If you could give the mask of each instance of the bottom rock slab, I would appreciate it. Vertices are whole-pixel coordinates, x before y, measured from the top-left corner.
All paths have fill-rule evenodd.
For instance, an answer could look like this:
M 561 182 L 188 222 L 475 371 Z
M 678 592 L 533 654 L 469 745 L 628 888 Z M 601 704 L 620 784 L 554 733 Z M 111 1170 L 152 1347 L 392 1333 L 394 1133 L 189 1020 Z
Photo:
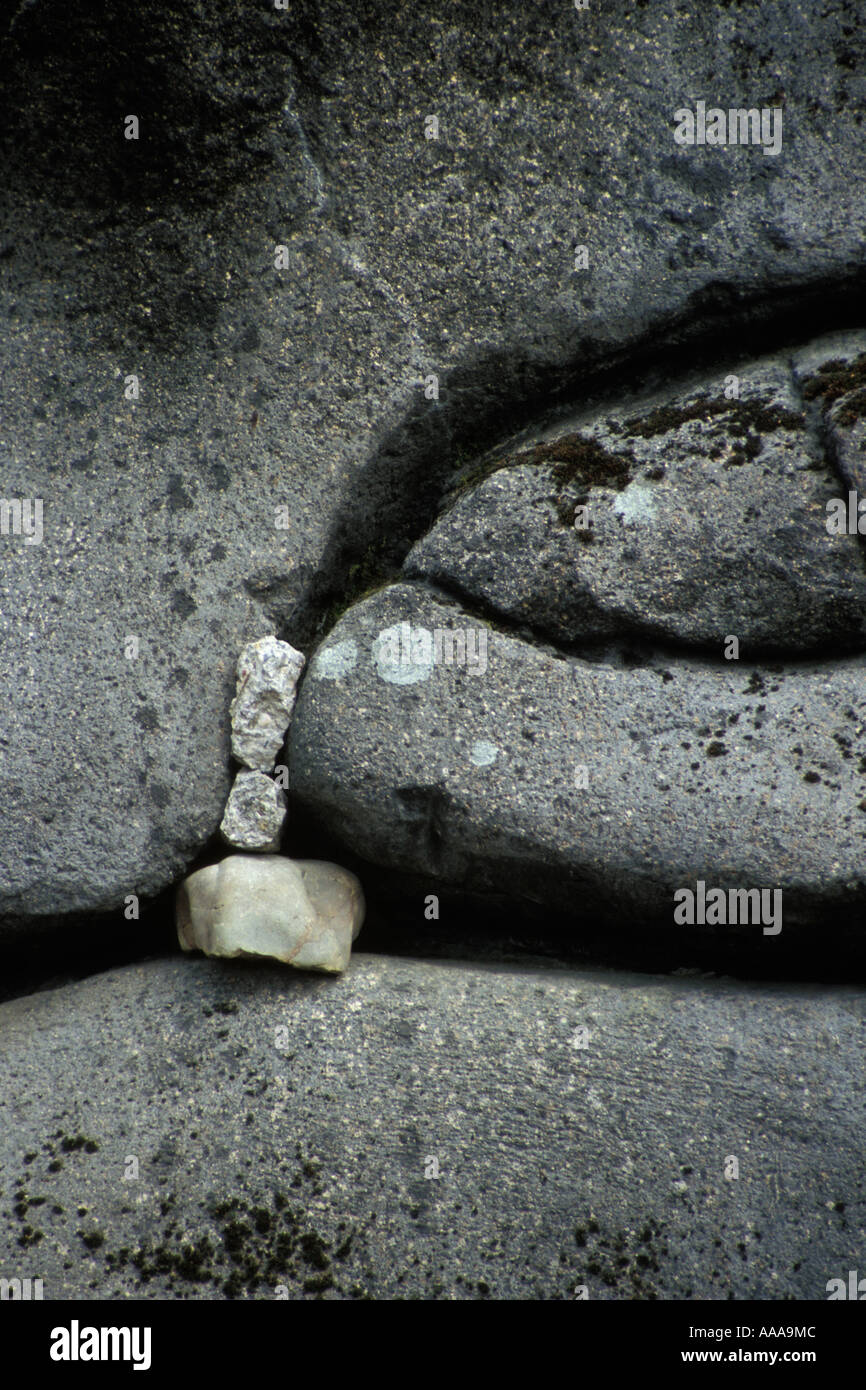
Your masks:
M 863 1267 L 866 1231 L 862 1062 L 866 991 L 851 987 L 756 987 L 727 981 L 433 963 L 359 954 L 341 978 L 305 975 L 263 963 L 240 970 L 206 959 L 152 961 L 0 1005 L 0 1276 L 44 1279 L 44 1299 L 423 1298 L 641 1299 L 828 1299 L 827 1284 Z

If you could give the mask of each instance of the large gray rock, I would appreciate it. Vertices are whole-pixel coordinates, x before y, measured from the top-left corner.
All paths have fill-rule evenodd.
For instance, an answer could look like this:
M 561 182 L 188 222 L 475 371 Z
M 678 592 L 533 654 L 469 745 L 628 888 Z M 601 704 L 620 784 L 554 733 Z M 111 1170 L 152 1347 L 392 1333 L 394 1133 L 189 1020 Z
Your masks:
M 822 942 L 855 924 L 861 939 L 866 887 L 866 657 L 762 667 L 647 648 L 640 653 L 611 648 L 582 659 L 496 631 L 456 604 L 446 604 L 411 585 L 393 585 L 348 611 L 312 660 L 290 730 L 290 777 L 295 799 L 343 844 L 373 865 L 421 875 L 459 894 L 504 894 L 542 903 L 571 915 L 576 929 L 605 921 L 619 933 L 644 933 L 647 924 L 684 933 L 715 932 L 768 955 L 768 935 L 786 943 L 800 927 L 822 923 Z M 714 888 L 783 890 L 783 930 L 765 934 L 759 924 L 674 925 L 675 891 L 697 891 L 698 880 Z
M 0 1006 L 0 1264 L 4 1277 L 43 1277 L 45 1299 L 304 1297 L 444 1298 L 645 1299 L 825 1300 L 828 1281 L 860 1267 L 866 1234 L 862 1197 L 862 1043 L 866 1002 L 862 989 L 745 986 L 726 981 L 478 967 L 358 955 L 339 981 L 211 962 L 154 961 Z
M 362 589 L 382 561 L 401 562 L 465 440 L 489 442 L 540 397 L 580 392 L 596 367 L 615 365 L 631 375 L 633 353 L 712 335 L 725 346 L 776 332 L 768 307 L 812 317 L 851 305 L 864 268 L 863 74 L 851 63 L 845 3 L 776 14 L 708 5 L 674 21 L 667 3 L 563 6 L 555 24 L 535 5 L 434 9 L 342 0 L 283 11 L 226 0 L 157 1 L 138 14 L 121 0 L 45 0 L 18 6 L 0 34 L 3 497 L 44 500 L 43 543 L 0 537 L 0 908 L 7 937 L 34 915 L 120 909 L 127 894 L 150 894 L 178 877 L 218 826 L 229 788 L 227 715 L 235 655 L 246 641 L 275 630 L 304 649 L 349 573 Z M 783 149 L 774 159 L 758 148 L 680 147 L 672 114 L 707 86 L 725 105 L 784 105 Z M 139 140 L 125 139 L 127 112 L 138 116 Z M 742 53 L 761 52 L 759 71 Z
M 640 401 L 623 397 L 607 408 L 564 421 L 536 437 L 501 449 L 484 465 L 475 467 L 453 507 L 411 551 L 403 568 L 408 577 L 430 580 L 501 616 L 569 645 L 600 637 L 632 635 L 722 648 L 735 636 L 742 656 L 863 646 L 866 635 L 866 568 L 858 535 L 828 533 L 827 503 L 845 488 L 787 357 L 774 357 Z M 817 383 L 828 380 L 827 363 L 840 360 L 835 340 L 809 350 Z M 846 345 L 849 357 L 866 347 L 866 334 L 852 334 Z

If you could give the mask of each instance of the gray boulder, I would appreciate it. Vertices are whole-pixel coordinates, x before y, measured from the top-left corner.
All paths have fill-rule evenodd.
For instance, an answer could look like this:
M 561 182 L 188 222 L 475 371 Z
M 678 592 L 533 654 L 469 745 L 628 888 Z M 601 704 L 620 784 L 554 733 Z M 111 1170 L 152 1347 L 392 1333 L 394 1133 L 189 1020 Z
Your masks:
M 469 472 L 455 503 L 410 553 L 404 566 L 406 576 L 430 581 L 514 623 L 569 646 L 598 638 L 630 636 L 713 647 L 720 653 L 733 636 L 741 655 L 792 654 L 863 645 L 866 631 L 866 565 L 857 535 L 828 533 L 827 503 L 845 488 L 787 357 L 776 357 L 638 401 L 625 396 L 607 408 L 562 421 L 537 437 L 495 451 L 494 457 Z M 826 366 L 840 351 L 836 341 L 811 351 L 817 383 L 836 381 Z M 843 344 L 851 357 L 865 342 L 861 333 Z
M 0 32 L 2 402 L 4 499 L 45 503 L 42 544 L 0 536 L 0 915 L 6 940 L 43 915 L 119 911 L 128 894 L 153 894 L 180 876 L 218 827 L 229 789 L 228 711 L 234 658 L 245 642 L 274 630 L 305 650 L 350 581 L 360 590 L 407 553 L 459 452 L 493 440 L 543 399 L 574 397 L 602 367 L 632 373 L 635 353 L 787 334 L 792 314 L 834 317 L 852 305 L 864 268 L 862 76 L 848 60 L 843 11 L 805 10 L 798 21 L 710 5 L 695 12 L 672 45 L 669 5 L 566 7 L 553 27 L 535 5 L 466 9 L 433 29 L 427 10 L 329 0 L 315 11 L 193 0 L 179 24 L 174 0 L 157 0 L 138 16 L 121 0 L 78 0 L 63 6 L 20 4 Z M 785 109 L 783 149 L 685 147 L 674 142 L 674 112 L 707 84 L 707 52 L 722 104 Z M 741 57 L 758 47 L 766 80 Z
M 527 899 L 569 914 L 575 928 L 605 921 L 615 933 L 667 930 L 729 937 L 762 953 L 820 920 L 823 938 L 861 924 L 866 897 L 866 657 L 760 666 L 661 650 L 608 648 L 580 658 L 498 631 L 456 604 L 441 602 L 417 586 L 389 585 L 346 613 L 310 664 L 290 730 L 290 780 L 299 807 L 370 864 L 434 880 L 446 891 Z M 674 922 L 675 892 L 699 893 L 698 882 L 718 890 L 782 890 L 782 930 L 710 916 L 687 927 Z
M 861 1267 L 866 1230 L 862 1201 L 862 1038 L 866 1009 L 863 990 L 749 986 L 718 979 L 676 979 L 410 961 L 360 954 L 340 979 L 289 974 L 276 967 L 173 960 L 150 962 L 0 1005 L 0 1267 L 4 1277 L 42 1277 L 45 1300 L 291 1298 L 825 1300 L 828 1282 Z

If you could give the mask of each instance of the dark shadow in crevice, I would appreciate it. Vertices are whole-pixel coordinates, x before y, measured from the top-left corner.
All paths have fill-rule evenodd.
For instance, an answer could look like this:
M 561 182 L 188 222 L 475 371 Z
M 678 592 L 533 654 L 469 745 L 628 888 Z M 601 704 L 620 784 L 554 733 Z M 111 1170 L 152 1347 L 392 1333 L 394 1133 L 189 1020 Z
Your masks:
M 769 676 L 816 669 L 816 674 L 826 675 L 825 662 L 849 660 L 866 652 L 866 642 L 853 636 L 850 645 L 828 645 L 794 652 L 782 646 L 766 643 L 754 648 L 741 638 L 738 661 L 720 655 L 726 639 L 721 635 L 716 643 L 660 635 L 651 625 L 618 619 L 620 631 L 614 636 L 564 640 L 561 635 L 539 624 L 532 626 L 514 620 L 491 603 L 453 581 L 447 585 L 418 577 L 397 575 L 394 581 L 421 592 L 443 605 L 459 607 L 460 613 L 483 623 L 505 636 L 532 646 L 557 659 L 618 666 L 628 670 L 648 666 L 664 676 L 666 663 L 687 659 L 707 669 L 736 674 L 738 667 L 746 669 L 757 666 Z
M 528 968 L 554 964 L 568 969 L 625 971 L 649 975 L 688 974 L 724 975 L 744 981 L 866 984 L 866 942 L 861 905 L 836 916 L 828 912 L 833 924 L 821 931 L 821 952 L 816 952 L 814 935 L 797 924 L 784 924 L 779 936 L 764 936 L 760 924 L 725 929 L 674 925 L 672 904 L 668 915 L 612 910 L 597 885 L 586 892 L 587 909 L 568 913 L 515 894 L 445 892 L 436 878 L 405 874 L 364 861 L 316 820 L 307 807 L 297 807 L 286 851 L 294 857 L 321 857 L 338 862 L 357 874 L 364 886 L 368 915 L 355 949 L 378 954 L 421 959 L 511 963 Z
M 800 895 L 800 921 L 786 922 L 778 937 L 765 937 L 759 924 L 720 931 L 673 924 L 670 914 L 611 909 L 603 884 L 587 882 L 578 899 L 587 907 L 568 913 L 519 894 L 445 892 L 435 876 L 408 874 L 364 860 L 320 821 L 314 809 L 298 803 L 290 794 L 288 828 L 280 851 L 290 857 L 334 861 L 359 875 L 368 911 L 355 950 L 400 958 L 508 964 L 528 971 L 553 967 L 574 971 L 622 971 L 649 976 L 682 975 L 723 976 L 746 982 L 866 985 L 866 935 L 863 930 L 863 907 L 851 903 L 843 911 Z M 63 986 L 125 966 L 179 955 L 174 913 L 175 885 L 153 898 L 141 899 L 139 920 L 127 921 L 121 910 L 27 919 L 19 940 L 4 944 L 0 953 L 0 1002 Z M 219 862 L 231 852 L 215 833 L 186 872 Z M 819 951 L 807 922 L 823 915 Z M 498 884 L 509 877 L 504 866 Z
M 122 907 L 110 913 L 85 913 L 26 918 L 26 922 L 17 924 L 10 917 L 0 924 L 0 1003 L 13 998 L 60 987 L 114 968 L 164 956 L 178 947 L 172 921 L 174 890 L 170 887 L 153 899 L 140 899 L 138 920 L 126 920 Z
M 815 952 L 814 941 L 763 938 L 760 926 L 739 929 L 738 936 L 725 938 L 705 930 L 650 921 L 612 926 L 610 922 L 556 912 L 530 901 L 506 896 L 475 898 L 444 893 L 436 882 L 402 876 L 366 863 L 315 830 L 304 846 L 294 845 L 286 851 L 297 857 L 336 859 L 362 877 L 368 912 L 354 951 L 403 959 L 509 966 L 525 972 L 548 970 L 605 974 L 613 985 L 625 971 L 633 985 L 643 978 L 686 977 L 775 985 L 793 984 L 858 986 L 866 983 L 866 948 L 861 927 L 852 922 L 844 930 L 822 934 L 820 954 Z M 63 987 L 128 966 L 181 956 L 174 923 L 174 888 L 145 903 L 138 923 L 118 925 L 118 913 L 44 920 L 21 946 L 3 948 L 0 1003 Z M 239 962 L 221 962 L 225 971 L 235 971 Z M 242 962 L 243 970 L 256 970 L 255 962 Z

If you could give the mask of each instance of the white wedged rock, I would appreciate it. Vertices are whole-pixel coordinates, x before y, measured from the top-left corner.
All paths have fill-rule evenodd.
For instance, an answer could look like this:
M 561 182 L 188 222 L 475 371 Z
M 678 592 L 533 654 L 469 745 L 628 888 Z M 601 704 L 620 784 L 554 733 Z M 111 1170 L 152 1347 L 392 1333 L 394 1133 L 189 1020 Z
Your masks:
M 299 968 L 338 973 L 347 968 L 352 944 L 362 925 L 365 908 L 362 886 L 355 875 L 337 865 L 320 861 L 236 854 L 192 874 L 179 886 L 176 903 L 176 921 L 179 943 L 184 951 L 202 950 L 207 956 L 272 958 Z
M 279 849 L 281 832 L 287 811 L 287 802 L 283 792 L 268 775 L 256 771 L 242 770 L 237 775 L 227 802 L 220 829 L 223 840 L 231 847 L 243 851 L 273 852 Z
M 230 706 L 233 756 L 250 770 L 270 773 L 284 741 L 296 699 L 297 683 L 306 660 L 305 656 L 289 644 L 271 635 L 249 643 L 244 647 L 238 660 L 236 694 Z

